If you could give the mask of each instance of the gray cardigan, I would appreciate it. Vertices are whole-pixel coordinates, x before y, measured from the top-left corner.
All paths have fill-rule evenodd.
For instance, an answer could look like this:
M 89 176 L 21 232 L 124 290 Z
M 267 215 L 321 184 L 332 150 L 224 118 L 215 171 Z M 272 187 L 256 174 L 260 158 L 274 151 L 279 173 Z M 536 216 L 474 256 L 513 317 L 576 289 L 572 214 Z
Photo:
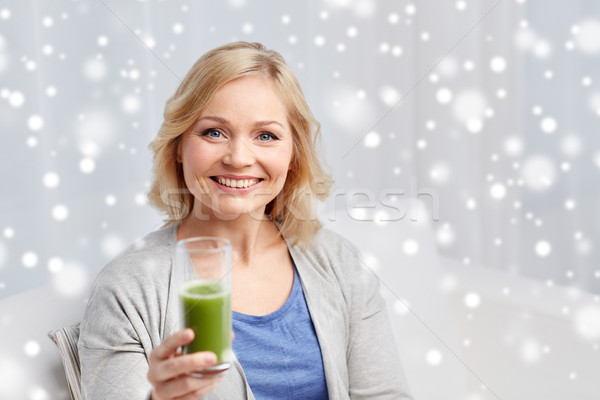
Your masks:
M 177 225 L 173 224 L 148 235 L 125 251 L 103 269 L 96 279 L 82 320 L 79 347 L 84 398 L 92 400 L 125 399 L 145 399 L 152 388 L 146 378 L 149 354 L 163 339 L 179 329 L 177 291 L 171 278 Z M 363 268 L 353 245 L 335 233 L 322 229 L 315 236 L 306 252 L 288 241 L 288 248 L 297 269 L 321 349 L 330 400 L 347 399 L 411 399 L 388 320 L 384 302 L 379 293 L 378 280 L 372 273 Z M 254 399 L 240 364 L 234 359 L 234 365 L 218 388 L 203 399 L 220 400 Z

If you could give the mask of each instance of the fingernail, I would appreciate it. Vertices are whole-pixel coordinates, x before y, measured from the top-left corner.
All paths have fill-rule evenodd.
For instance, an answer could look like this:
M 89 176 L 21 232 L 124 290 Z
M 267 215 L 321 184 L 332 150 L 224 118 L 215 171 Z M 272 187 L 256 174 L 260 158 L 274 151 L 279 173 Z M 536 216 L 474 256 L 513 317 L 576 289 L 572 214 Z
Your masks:
M 207 363 L 212 364 L 216 363 L 217 359 L 216 360 L 216 355 L 213 353 L 209 353 L 204 356 L 204 361 Z

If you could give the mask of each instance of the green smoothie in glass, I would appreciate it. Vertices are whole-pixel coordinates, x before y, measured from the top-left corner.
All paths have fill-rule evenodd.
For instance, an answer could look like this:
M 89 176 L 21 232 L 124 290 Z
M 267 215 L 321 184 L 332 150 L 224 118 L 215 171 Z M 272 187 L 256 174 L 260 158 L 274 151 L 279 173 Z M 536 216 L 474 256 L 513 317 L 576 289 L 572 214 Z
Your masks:
M 217 365 L 208 369 L 218 372 L 228 368 L 232 358 L 231 343 L 232 320 L 231 305 L 231 293 L 224 284 L 214 280 L 194 280 L 184 284 L 180 294 L 184 323 L 184 327 L 193 329 L 195 334 L 194 340 L 184 348 L 184 354 L 202 351 L 210 351 L 215 353 L 217 357 Z

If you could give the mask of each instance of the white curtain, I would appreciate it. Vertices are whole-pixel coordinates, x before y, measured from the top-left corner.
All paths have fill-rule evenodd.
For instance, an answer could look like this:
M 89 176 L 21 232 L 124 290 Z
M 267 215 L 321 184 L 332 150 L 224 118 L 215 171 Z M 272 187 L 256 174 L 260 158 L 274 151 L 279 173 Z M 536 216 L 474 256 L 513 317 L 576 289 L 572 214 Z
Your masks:
M 435 225 L 441 253 L 464 263 L 516 273 L 552 284 L 571 286 L 597 293 L 600 286 L 597 213 L 600 151 L 598 93 L 597 85 L 600 47 L 598 3 L 589 2 L 452 1 L 448 2 L 418 2 L 401 8 L 388 3 L 387 18 L 358 30 L 369 36 L 370 47 L 352 53 L 350 66 L 333 63 L 343 71 L 332 87 L 336 87 L 334 100 L 324 96 L 323 111 L 345 93 L 336 84 L 359 97 L 346 96 L 323 117 L 332 129 L 344 129 L 351 138 L 344 140 L 337 135 L 327 139 L 328 156 L 335 164 L 341 189 L 364 187 L 381 198 L 393 188 L 407 196 L 417 196 L 430 209 L 429 218 L 440 215 Z M 402 49 L 402 56 L 393 57 L 395 45 Z
M 384 204 L 390 192 L 406 199 L 416 193 L 430 213 L 420 218 L 440 217 L 435 222 L 441 253 L 466 263 L 518 273 L 552 283 L 598 291 L 598 179 L 600 159 L 598 66 L 600 13 L 597 2 L 478 1 L 418 2 L 333 1 L 297 3 L 234 0 L 220 3 L 163 1 L 116 2 L 110 1 L 13 2 L 1 6 L 0 71 L 2 78 L 2 212 L 0 247 L 3 294 L 9 295 L 53 278 L 47 265 L 66 265 L 90 278 L 129 241 L 160 225 L 160 220 L 142 201 L 149 180 L 150 156 L 146 146 L 160 126 L 162 107 L 192 63 L 204 51 L 231 40 L 260 41 L 283 54 L 299 78 L 316 116 L 322 123 L 324 153 L 336 180 L 337 200 L 356 206 L 374 201 L 384 219 L 400 216 Z M 365 196 L 344 197 L 362 191 Z

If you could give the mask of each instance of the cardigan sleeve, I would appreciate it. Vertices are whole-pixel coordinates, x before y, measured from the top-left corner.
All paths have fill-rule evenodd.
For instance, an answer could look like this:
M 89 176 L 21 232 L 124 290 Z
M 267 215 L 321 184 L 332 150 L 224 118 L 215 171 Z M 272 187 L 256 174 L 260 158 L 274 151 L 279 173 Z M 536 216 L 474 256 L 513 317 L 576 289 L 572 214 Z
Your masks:
M 105 266 L 94 281 L 81 324 L 81 331 L 78 346 L 81 368 L 82 389 L 85 399 L 146 399 L 151 391 L 151 384 L 147 379 L 148 359 L 151 352 L 162 340 L 163 336 L 168 335 L 174 331 L 169 319 L 169 299 L 172 256 L 176 233 L 176 227 L 171 226 L 151 233 L 136 242 Z
M 344 242 L 347 263 L 344 269 L 348 274 L 349 281 L 351 315 L 350 324 L 350 338 L 347 351 L 347 362 L 349 378 L 349 392 L 351 400 L 382 400 L 386 399 L 401 400 L 413 399 L 408 386 L 400 360 L 387 312 L 385 302 L 380 293 L 379 278 L 364 265 L 358 250 L 348 242 Z
M 172 266 L 177 226 L 171 226 L 150 234 L 124 252 L 103 269 L 95 280 L 82 321 L 78 349 L 80 358 L 83 399 L 96 400 L 138 400 L 147 399 L 151 391 L 151 385 L 147 378 L 149 356 L 153 349 L 161 343 L 163 339 L 180 329 L 180 322 L 177 296 L 172 294 Z M 234 359 L 234 364 L 217 389 L 205 396 L 202 400 L 255 400 L 249 389 L 239 362 Z
M 84 315 L 78 347 L 81 365 L 82 388 L 85 400 L 136 400 L 149 399 L 152 388 L 147 378 L 149 353 L 160 343 L 157 324 L 145 322 L 156 313 L 143 311 L 155 300 L 153 296 L 139 297 L 138 284 L 124 286 L 115 283 L 120 276 L 110 278 L 111 284 L 102 281 L 93 291 Z M 254 400 L 244 377 L 243 371 L 238 361 L 234 360 L 233 366 L 216 389 L 202 398 L 204 400 Z
M 146 378 L 148 367 L 147 357 L 140 339 L 130 320 L 128 305 L 122 303 L 113 288 L 102 285 L 98 285 L 90 297 L 82 322 L 80 341 L 78 345 L 81 367 L 82 388 L 85 399 L 147 399 L 151 388 Z

